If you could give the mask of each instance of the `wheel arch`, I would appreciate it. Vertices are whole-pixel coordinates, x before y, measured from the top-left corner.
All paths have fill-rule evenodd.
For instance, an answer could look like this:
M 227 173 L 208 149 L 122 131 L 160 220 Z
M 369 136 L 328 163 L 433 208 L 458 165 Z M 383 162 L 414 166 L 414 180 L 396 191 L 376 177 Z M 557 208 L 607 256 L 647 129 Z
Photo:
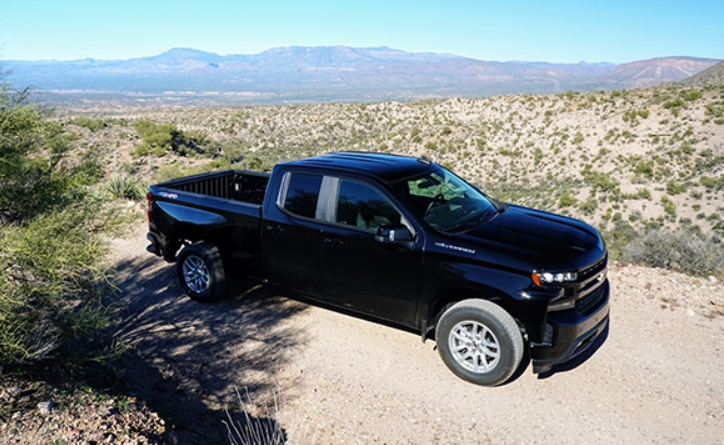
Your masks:
M 427 328 L 423 335 L 424 339 L 433 338 L 439 321 L 443 313 L 454 304 L 464 300 L 473 299 L 480 299 L 489 301 L 496 304 L 511 315 L 523 332 L 525 331 L 525 326 L 511 302 L 512 298 L 503 291 L 489 286 L 476 284 L 475 286 L 464 286 L 460 285 L 443 289 L 436 294 L 427 308 L 426 321 L 425 325 Z

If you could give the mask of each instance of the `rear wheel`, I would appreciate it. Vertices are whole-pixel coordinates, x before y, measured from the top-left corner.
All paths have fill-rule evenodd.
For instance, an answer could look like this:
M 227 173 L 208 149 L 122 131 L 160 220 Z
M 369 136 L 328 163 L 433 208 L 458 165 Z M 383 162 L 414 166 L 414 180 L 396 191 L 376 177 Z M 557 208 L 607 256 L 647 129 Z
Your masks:
M 522 336 L 520 330 L 512 317 L 498 305 L 485 300 L 472 299 L 462 301 L 449 308 L 440 318 L 436 331 L 436 340 L 440 356 L 451 371 L 465 380 L 484 386 L 496 386 L 506 382 L 520 365 L 524 349 Z
M 208 242 L 198 242 L 185 247 L 179 255 L 177 261 L 177 275 L 184 292 L 191 298 L 200 302 L 209 302 L 220 298 L 224 293 L 226 286 L 226 278 L 220 255 L 217 248 Z

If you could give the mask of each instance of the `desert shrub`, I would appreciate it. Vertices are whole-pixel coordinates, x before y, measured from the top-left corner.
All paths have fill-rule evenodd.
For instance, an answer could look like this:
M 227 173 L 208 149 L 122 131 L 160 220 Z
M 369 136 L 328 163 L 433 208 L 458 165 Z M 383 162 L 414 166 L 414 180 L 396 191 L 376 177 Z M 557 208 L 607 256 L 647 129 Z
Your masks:
M 102 119 L 91 119 L 83 116 L 79 116 L 72 119 L 68 123 L 86 128 L 93 132 L 94 132 L 100 129 L 108 127 L 108 125 L 106 121 Z
M 716 187 L 718 181 L 717 178 L 712 177 L 702 176 L 700 179 L 700 184 L 708 188 L 712 188 Z
M 30 362 L 44 358 L 61 348 L 65 348 L 58 358 L 69 360 L 89 352 L 86 358 L 91 358 L 95 351 L 102 355 L 102 343 L 108 338 L 107 346 L 114 344 L 109 337 L 101 334 L 111 319 L 111 313 L 103 298 L 107 293 L 107 270 L 100 262 L 105 249 L 98 234 L 114 220 L 109 219 L 88 185 L 98 178 L 98 172 L 90 160 L 85 160 L 77 167 L 70 167 L 62 161 L 67 148 L 59 125 L 49 120 L 44 111 L 27 102 L 25 92 L 13 92 L 4 86 L 0 91 L 0 366 Z
M 598 189 L 604 192 L 614 192 L 619 190 L 619 181 L 612 177 L 612 176 L 605 173 L 592 171 L 587 169 L 588 170 L 584 170 L 584 182 L 596 189 Z
M 628 261 L 649 266 L 676 270 L 695 275 L 706 275 L 721 272 L 724 268 L 724 255 L 722 251 L 722 245 L 693 232 L 681 230 L 673 231 L 651 231 L 629 243 L 624 250 L 625 257 Z
M 569 207 L 575 205 L 577 202 L 576 198 L 571 195 L 567 192 L 565 192 L 559 196 L 559 206 L 562 207 Z
M 687 101 L 694 101 L 699 99 L 702 97 L 702 93 L 700 91 L 696 90 L 688 90 L 682 92 L 682 97 Z
M 637 189 L 635 196 L 639 199 L 651 200 L 653 198 L 649 189 L 644 187 L 645 188 L 641 188 Z
M 717 118 L 721 118 L 724 114 L 724 106 L 718 105 L 716 104 L 718 103 L 710 103 L 705 106 L 705 115 L 707 116 L 711 116 Z
M 580 203 L 580 207 L 581 211 L 584 215 L 591 215 L 594 213 L 598 206 L 598 200 L 594 198 L 591 198 L 587 200 Z
M 621 260 L 624 256 L 624 250 L 631 242 L 639 237 L 638 232 L 628 223 L 623 220 L 619 216 L 614 223 L 614 228 L 604 234 L 606 240 L 610 258 L 614 260 Z M 610 209 L 609 207 L 608 219 L 614 219 L 610 214 Z
M 140 120 L 134 123 L 134 127 L 143 140 L 136 146 L 132 154 L 136 156 L 144 156 L 152 154 L 158 157 L 164 156 L 167 152 L 171 152 L 181 156 L 187 156 L 195 154 L 205 155 L 206 154 L 217 154 L 220 150 L 220 146 L 216 142 L 212 141 L 205 136 L 199 133 L 185 132 L 178 129 L 174 124 L 168 123 L 157 123 L 147 120 Z
M 677 99 L 664 102 L 663 107 L 667 109 L 672 109 L 683 106 L 684 102 L 679 98 L 677 98 Z
M 687 184 L 683 183 L 679 183 L 676 181 L 671 180 L 673 181 L 668 181 L 666 187 L 667 193 L 670 195 L 676 195 L 685 192 L 687 188 Z
M 27 93 L 10 91 L 5 85 L 0 90 L 0 222 L 17 221 L 32 217 L 40 212 L 67 206 L 73 199 L 71 191 L 81 185 L 96 181 L 98 170 L 92 173 L 94 161 L 90 159 L 85 160 L 79 165 L 73 168 L 60 166 L 68 147 L 60 125 L 50 121 L 42 110 L 27 101 Z
M 91 212 L 73 209 L 41 215 L 25 223 L 15 223 L 2 226 L 2 241 L 0 245 L 0 353 L 0 365 L 28 362 L 44 358 L 63 345 L 74 345 L 96 334 L 111 323 L 109 309 L 102 300 L 108 270 L 97 263 L 106 249 L 97 236 L 92 236 Z
M 663 196 L 661 200 L 664 210 L 665 213 L 670 216 L 674 216 L 676 213 L 676 206 L 674 202 L 666 197 L 667 196 Z
M 226 408 L 226 414 L 228 421 L 221 421 L 226 425 L 229 441 L 233 445 L 245 445 L 258 444 L 283 445 L 290 442 L 285 431 L 280 424 L 283 416 L 283 394 L 279 391 L 273 393 L 273 402 L 270 407 L 266 406 L 262 409 L 261 416 L 257 417 L 251 414 L 247 406 L 255 406 L 246 388 L 245 397 L 235 388 L 239 405 L 242 410 L 242 417 L 234 418 Z
M 137 182 L 128 176 L 114 176 L 109 179 L 107 183 L 103 188 L 104 192 L 113 199 L 120 199 L 140 201 L 144 198 L 148 188 L 143 184 Z

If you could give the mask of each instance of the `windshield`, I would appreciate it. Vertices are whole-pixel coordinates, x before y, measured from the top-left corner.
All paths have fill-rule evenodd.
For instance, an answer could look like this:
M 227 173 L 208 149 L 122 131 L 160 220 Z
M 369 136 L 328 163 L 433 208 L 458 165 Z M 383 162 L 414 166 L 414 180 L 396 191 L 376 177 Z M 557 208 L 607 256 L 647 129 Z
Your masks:
M 482 193 L 452 173 L 440 167 L 436 166 L 435 170 L 419 176 L 398 181 L 391 184 L 392 188 L 407 202 L 408 206 L 412 209 L 434 229 L 444 232 L 455 232 L 467 230 L 479 224 L 490 214 L 496 211 L 496 205 Z

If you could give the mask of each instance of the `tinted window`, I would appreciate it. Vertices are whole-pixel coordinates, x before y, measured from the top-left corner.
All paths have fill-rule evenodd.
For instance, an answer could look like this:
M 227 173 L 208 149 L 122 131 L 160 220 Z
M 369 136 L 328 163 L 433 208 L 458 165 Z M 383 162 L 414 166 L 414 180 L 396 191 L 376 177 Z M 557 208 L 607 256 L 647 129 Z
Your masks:
M 287 191 L 283 207 L 287 210 L 297 215 L 311 218 L 315 217 L 318 199 L 322 181 L 322 176 L 309 174 L 293 173 L 290 177 Z
M 336 222 L 342 224 L 353 226 L 367 230 L 375 230 L 379 225 L 397 224 L 401 222 L 400 215 L 396 209 L 389 201 L 373 188 L 353 181 L 341 180 L 339 188 Z
M 397 192 L 417 214 L 423 218 L 429 225 L 438 230 L 468 230 L 482 223 L 486 217 L 491 215 L 498 209 L 486 196 L 449 171 L 437 166 L 436 168 L 417 177 L 402 180 L 391 184 L 391 188 Z

